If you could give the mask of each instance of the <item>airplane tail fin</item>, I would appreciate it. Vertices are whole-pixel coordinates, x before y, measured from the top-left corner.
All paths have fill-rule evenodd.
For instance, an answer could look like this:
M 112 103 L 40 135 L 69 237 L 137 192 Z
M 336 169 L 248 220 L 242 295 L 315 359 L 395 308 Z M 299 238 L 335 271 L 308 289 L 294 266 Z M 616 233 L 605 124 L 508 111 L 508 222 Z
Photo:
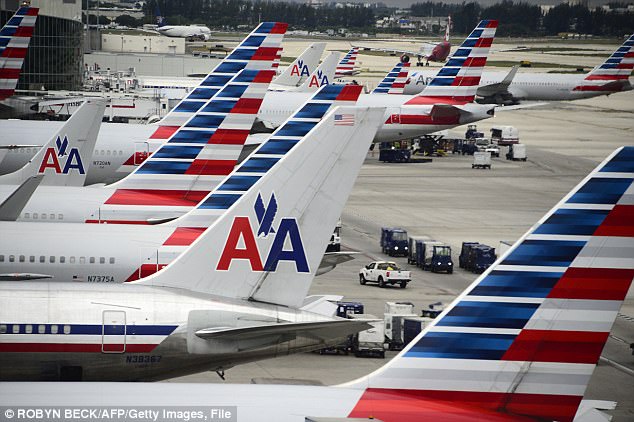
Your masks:
M 616 150 L 537 223 L 388 364 L 366 377 L 345 385 L 366 390 L 350 417 L 361 417 L 369 413 L 381 420 L 382 410 L 397 413 L 406 409 L 420 409 L 421 419 L 427 404 L 480 411 L 483 419 L 503 416 L 541 420 L 572 421 L 634 276 L 634 147 L 630 146 Z
M 295 307 L 300 307 L 307 293 L 330 236 L 351 190 L 367 150 L 380 124 L 383 110 L 354 107 L 337 107 L 320 120 L 308 116 L 319 112 L 319 107 L 303 108 L 304 120 L 287 127 L 285 132 L 271 138 L 236 170 L 235 174 L 202 204 L 201 210 L 222 210 L 222 215 L 182 254 L 163 270 L 138 282 L 143 284 L 185 289 L 197 292 Z M 326 94 L 333 85 L 328 85 L 320 92 Z
M 634 68 L 634 33 L 606 60 L 606 61 L 589 72 L 580 85 L 576 86 L 572 91 L 587 91 L 608 93 L 621 91 L 631 89 L 629 78 Z
M 353 75 L 357 69 L 356 68 L 357 60 L 359 52 L 359 47 L 352 47 L 349 51 L 338 64 L 336 69 L 335 78 Z
M 31 37 L 32 37 L 39 9 L 34 7 L 23 6 L 19 8 L 15 14 L 11 17 L 0 31 L 0 100 L 4 100 L 14 94 L 28 48 Z
M 160 11 L 158 4 L 157 4 L 155 12 L 155 15 L 156 23 L 159 28 L 165 26 L 165 20 Z
M 371 93 L 375 94 L 379 93 L 386 94 L 403 94 L 408 77 L 410 64 L 409 59 L 406 62 L 400 61 L 386 76 Z
M 185 96 L 158 124 L 157 130 L 151 135 L 150 140 L 162 141 L 167 139 L 172 135 L 199 110 L 224 86 L 243 69 L 254 70 L 268 70 L 273 68 L 273 63 L 279 56 L 282 40 L 288 26 L 286 23 L 274 22 L 263 22 L 253 31 L 204 78 L 199 85 Z
M 296 87 L 303 83 L 317 67 L 320 59 L 327 44 L 319 41 L 318 43 L 313 43 L 294 61 L 286 68 L 284 72 L 274 79 L 273 83 L 279 85 L 287 87 Z
M 232 171 L 238 160 L 270 82 L 275 72 L 271 70 L 250 70 L 244 69 L 198 110 L 156 151 L 131 174 L 112 185 L 116 190 L 99 210 L 99 222 L 131 221 L 125 215 L 127 210 L 135 211 L 138 206 L 151 207 L 156 211 L 157 218 L 167 213 L 181 214 L 181 207 L 192 207 L 197 204 Z
M 331 52 L 317 68 L 303 83 L 303 84 L 294 91 L 305 92 L 314 92 L 323 86 L 332 83 L 336 70 L 340 55 L 338 52 Z
M 88 99 L 77 109 L 59 130 L 35 155 L 31 160 L 20 169 L 12 173 L 0 176 L 0 184 L 21 184 L 29 178 L 39 175 L 44 176 L 39 185 L 70 186 L 83 186 L 90 163 L 103 117 L 106 104 L 104 100 L 98 99 Z
M 498 24 L 498 20 L 482 20 L 454 53 L 447 62 L 419 95 L 406 103 L 409 105 L 428 104 L 440 101 L 447 103 L 461 104 L 473 102 L 476 94 L 491 45 L 493 41 Z

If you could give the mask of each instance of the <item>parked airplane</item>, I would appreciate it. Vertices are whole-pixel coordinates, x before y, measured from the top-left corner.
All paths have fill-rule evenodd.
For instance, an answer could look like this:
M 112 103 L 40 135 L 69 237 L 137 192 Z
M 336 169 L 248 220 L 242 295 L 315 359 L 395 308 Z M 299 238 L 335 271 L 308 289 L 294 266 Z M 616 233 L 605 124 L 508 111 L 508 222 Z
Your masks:
M 156 380 L 208 370 L 223 371 L 239 363 L 319 348 L 368 326 L 339 318 L 326 317 L 300 309 L 332 232 L 350 192 L 384 111 L 357 107 L 338 107 L 323 117 L 319 107 L 310 106 L 299 112 L 303 121 L 266 143 L 198 209 L 196 219 L 220 216 L 185 252 L 161 272 L 134 283 L 91 285 L 85 283 L 59 282 L 0 283 L 0 380 Z M 327 86 L 323 92 L 330 95 L 333 89 Z M 339 116 L 347 116 L 343 125 Z
M 372 92 L 374 94 L 395 94 L 400 95 L 404 93 L 404 89 L 409 76 L 409 68 L 410 66 L 409 57 L 403 56 L 400 61 L 386 76 L 377 86 Z
M 211 30 L 207 27 L 203 25 L 166 25 L 165 20 L 157 7 L 157 12 L 156 21 L 158 26 L 157 31 L 162 35 L 172 37 L 192 39 L 196 39 L 206 41 L 211 38 Z
M 284 90 L 300 86 L 315 70 L 319 64 L 320 59 L 326 46 L 323 41 L 318 43 L 312 43 L 310 46 L 276 77 L 269 88 L 271 90 Z
M 627 91 L 633 89 L 629 79 L 634 66 L 634 35 L 632 35 L 607 59 L 585 75 L 558 74 L 546 73 L 517 73 L 509 81 L 507 72 L 484 72 L 477 93 L 481 103 L 513 104 L 523 101 L 557 101 L 581 99 Z M 411 73 L 409 82 L 405 88 L 405 94 L 414 94 L 422 91 L 433 76 L 432 72 L 420 71 Z
M 163 268 L 181 253 L 227 208 L 223 204 L 234 200 L 260 178 L 275 161 L 283 157 L 294 142 L 289 136 L 300 136 L 306 133 L 335 105 L 355 103 L 361 91 L 362 86 L 327 85 L 320 90 L 247 159 L 234 170 L 235 160 L 231 163 L 227 176 L 203 173 L 191 176 L 174 173 L 174 169 L 182 169 L 183 163 L 194 169 L 208 156 L 213 168 L 222 165 L 222 160 L 211 159 L 213 153 L 237 154 L 231 145 L 212 144 L 203 148 L 194 140 L 208 136 L 207 132 L 191 128 L 189 123 L 173 135 L 168 142 L 143 164 L 138 178 L 128 188 L 115 191 L 100 211 L 101 216 L 113 216 L 107 222 L 144 223 L 132 218 L 141 213 L 140 209 L 148 197 L 156 202 L 146 213 L 162 216 L 162 212 L 173 217 L 191 212 L 166 224 L 136 226 L 131 224 L 49 224 L 44 231 L 41 223 L 0 223 L 0 280 L 22 280 L 38 278 L 95 282 L 129 282 L 151 274 Z M 273 75 L 272 71 L 244 71 L 217 94 L 218 101 L 209 101 L 215 108 L 226 107 L 230 100 L 235 104 L 215 131 L 226 139 L 238 138 L 253 123 L 257 109 L 256 98 L 261 99 Z M 97 189 L 83 188 L 85 192 L 73 195 L 63 201 L 72 213 L 91 198 L 84 197 Z M 158 201 L 153 196 L 161 198 L 160 188 L 143 176 L 149 176 L 170 188 L 167 196 Z M 200 150 L 196 159 L 183 160 L 183 151 Z M 224 94 L 239 92 L 241 87 L 247 87 L 242 99 L 233 99 Z M 348 115 L 338 114 L 334 119 L 341 119 L 337 126 L 351 123 Z M 181 191 L 183 198 L 198 198 L 195 203 L 182 200 L 175 202 Z M 189 122 L 200 121 L 199 115 L 194 115 Z M 57 241 L 60 235 L 66 240 L 62 245 Z M 312 135 L 313 142 L 319 142 L 320 136 Z M 242 110 L 245 104 L 253 106 L 248 110 Z
M 102 406 L 109 408 L 156 406 L 160 409 L 231 406 L 235 421 L 255 421 L 298 422 L 322 420 L 372 419 L 387 422 L 410 422 L 426 420 L 459 421 L 573 421 L 615 319 L 634 277 L 634 208 L 630 194 L 634 188 L 634 147 L 624 147 L 614 152 L 520 239 L 396 356 L 380 369 L 364 377 L 338 386 L 205 384 L 156 383 L 152 384 L 122 383 L 0 383 L 0 405 L 16 408 L 43 406 Z M 19 337 L 52 337 L 45 334 L 22 335 L 30 320 L 33 334 L 39 326 L 36 319 L 7 320 L 2 306 L 0 312 L 5 332 L 0 337 L 5 344 Z M 28 308 L 34 310 L 40 299 L 34 297 Z
M 283 35 L 288 25 L 280 23 L 264 22 L 253 31 L 192 91 L 157 125 L 143 125 L 103 124 L 92 159 L 91 170 L 87 176 L 86 184 L 113 182 L 133 171 L 177 129 L 197 110 L 203 106 L 216 91 L 242 68 L 253 69 L 269 68 L 280 48 Z M 17 170 L 30 160 L 39 147 L 61 128 L 61 122 L 1 121 L 0 126 L 3 135 L 0 139 L 0 144 L 9 150 L 0 163 L 5 173 Z M 24 133 L 29 133 L 29 144 L 24 144 Z
M 357 63 L 359 48 L 357 47 L 352 47 L 346 55 L 342 58 L 337 67 L 336 70 L 335 78 L 339 78 L 347 76 L 353 76 L 360 73 Z
M 6 23 L 0 31 L 0 101 L 12 96 L 14 93 L 33 32 L 39 10 L 39 8 L 25 6 L 21 6 L 16 12 Z
M 424 42 L 418 51 L 388 48 L 362 47 L 365 49 L 375 51 L 381 51 L 406 55 L 413 57 L 418 57 L 417 66 L 423 66 L 423 59 L 425 59 L 425 65 L 428 66 L 430 61 L 435 62 L 445 62 L 451 51 L 450 35 L 451 21 L 451 16 L 448 16 L 445 34 L 442 41 L 435 44 L 427 42 Z
M 6 190 L 13 191 L 28 179 L 38 175 L 43 175 L 39 186 L 68 186 L 83 187 L 87 172 L 90 167 L 91 161 L 84 159 L 92 155 L 106 106 L 106 101 L 101 99 L 90 99 L 85 101 L 62 127 L 35 155 L 33 159 L 26 164 L 20 169 L 12 173 L 0 175 L 0 184 Z
M 413 96 L 407 95 L 397 95 L 381 96 L 373 94 L 361 95 L 358 104 L 368 106 L 386 106 L 387 110 L 382 127 L 377 134 L 374 142 L 394 141 L 423 135 L 492 117 L 496 108 L 490 106 L 474 104 L 475 94 L 497 26 L 497 20 L 483 20 L 475 28 L 422 94 Z M 307 93 L 269 92 L 266 96 L 257 118 L 267 127 L 272 128 L 276 127 L 300 105 L 306 100 Z
M 285 91 L 288 92 L 302 92 L 307 93 L 314 92 L 323 86 L 333 83 L 337 64 L 339 61 L 340 54 L 337 52 L 331 52 L 313 72 L 309 76 L 301 85 L 296 88 L 290 88 Z

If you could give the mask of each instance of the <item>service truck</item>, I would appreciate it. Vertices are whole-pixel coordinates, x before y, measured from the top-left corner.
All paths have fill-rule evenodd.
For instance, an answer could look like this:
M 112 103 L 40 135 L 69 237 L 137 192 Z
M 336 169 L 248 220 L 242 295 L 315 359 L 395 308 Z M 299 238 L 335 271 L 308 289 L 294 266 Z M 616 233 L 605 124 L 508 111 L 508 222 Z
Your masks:
M 446 272 L 450 275 L 453 271 L 453 262 L 451 258 L 451 247 L 441 242 L 431 240 L 422 242 L 424 259 L 422 267 L 423 270 L 428 270 L 432 272 Z
M 516 127 L 512 126 L 495 126 L 491 128 L 491 140 L 496 143 L 500 146 L 515 144 L 519 143 L 519 131 Z
M 382 288 L 389 284 L 392 285 L 398 284 L 402 288 L 406 288 L 407 284 L 411 281 L 411 271 L 401 270 L 395 262 L 385 261 L 374 261 L 359 270 L 359 280 L 361 285 L 364 285 L 369 282 L 373 282 L 378 284 Z
M 380 245 L 382 249 L 382 252 L 391 256 L 408 256 L 408 236 L 406 230 L 399 228 L 391 228 L 383 227 L 381 230 L 381 236 Z
M 507 160 L 520 161 L 527 161 L 526 144 L 519 144 L 510 145 L 509 150 L 506 155 Z

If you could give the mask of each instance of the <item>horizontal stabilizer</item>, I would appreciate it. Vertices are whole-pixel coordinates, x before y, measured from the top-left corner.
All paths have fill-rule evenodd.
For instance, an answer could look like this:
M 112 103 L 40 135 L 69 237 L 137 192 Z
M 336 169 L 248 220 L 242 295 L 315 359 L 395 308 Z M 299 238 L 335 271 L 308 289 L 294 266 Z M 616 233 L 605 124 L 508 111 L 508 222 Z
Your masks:
M 49 279 L 54 276 L 45 274 L 27 273 L 8 273 L 4 274 L 0 274 L 0 281 L 25 281 L 32 280 Z
M 204 329 L 196 331 L 196 336 L 206 340 L 224 340 L 229 341 L 242 340 L 273 336 L 283 336 L 288 340 L 288 336 L 295 337 L 303 336 L 304 337 L 330 339 L 343 337 L 372 327 L 366 322 L 341 319 L 332 321 L 299 323 L 284 323 L 272 325 L 263 325 L 243 327 L 217 327 Z
M 325 253 L 321 261 L 318 269 L 315 275 L 321 275 L 330 271 L 340 264 L 353 260 L 359 252 L 346 251 L 348 252 L 331 252 Z
M 31 177 L 24 182 L 0 204 L 0 221 L 16 221 L 25 206 L 43 179 L 44 175 L 41 174 L 36 176 Z
M 487 97 L 506 94 L 508 93 L 508 89 L 514 78 L 519 68 L 519 64 L 512 67 L 512 68 L 502 81 L 495 83 L 487 85 L 482 85 L 478 87 L 477 91 L 477 95 L 481 97 Z

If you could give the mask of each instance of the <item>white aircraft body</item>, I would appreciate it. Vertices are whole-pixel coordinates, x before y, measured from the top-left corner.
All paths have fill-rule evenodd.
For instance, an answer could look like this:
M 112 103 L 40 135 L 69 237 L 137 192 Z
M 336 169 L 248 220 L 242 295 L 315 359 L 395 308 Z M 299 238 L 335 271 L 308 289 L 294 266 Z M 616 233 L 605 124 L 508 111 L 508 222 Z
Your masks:
M 186 409 L 201 412 L 201 417 L 213 415 L 212 408 L 235 421 L 303 422 L 308 421 L 380 420 L 386 422 L 414 422 L 428 420 L 474 421 L 573 421 L 623 301 L 634 278 L 634 221 L 631 195 L 634 189 L 634 146 L 616 150 L 460 295 L 392 360 L 371 374 L 341 385 L 333 386 L 154 383 L 0 383 L 0 405 L 12 408 L 101 406 L 118 411 L 154 406 L 159 413 Z M 0 346 L 22 336 L 33 337 L 37 335 L 12 333 L 14 325 L 22 333 L 26 318 L 17 319 L 0 307 L 0 321 L 7 321 L 0 337 Z M 33 289 L 31 301 L 43 301 Z M 18 291 L 15 299 L 20 303 L 25 292 Z M 35 302 L 30 302 L 24 309 L 36 309 Z M 12 366 L 10 360 L 0 371 Z M 34 318 L 31 329 L 38 327 Z M 44 298 L 55 294 L 46 292 Z
M 558 101 L 582 99 L 628 91 L 633 89 L 629 79 L 631 73 L 634 68 L 634 35 L 627 40 L 607 59 L 588 73 L 584 75 L 541 73 L 517 73 L 510 78 L 508 72 L 483 72 L 477 94 L 483 102 L 509 104 L 516 103 L 520 101 Z M 411 71 L 409 82 L 405 88 L 405 94 L 415 94 L 421 92 L 434 77 L 434 73 L 429 71 Z
M 290 144 L 288 133 L 300 127 L 306 132 L 336 104 L 354 104 L 363 88 L 359 86 L 327 85 L 315 94 L 313 99 L 300 107 L 297 113 L 277 130 L 228 176 L 224 177 L 212 189 L 210 181 L 206 183 L 208 193 L 196 205 L 167 208 L 175 216 L 186 208 L 190 213 L 168 223 L 153 225 L 119 224 L 85 224 L 81 223 L 49 224 L 44 231 L 41 223 L 20 223 L 0 222 L 0 231 L 4 234 L 0 239 L 0 280 L 29 280 L 41 278 L 94 282 L 130 282 L 159 271 L 185 250 L 219 215 L 224 198 L 233 198 L 236 191 L 246 191 L 261 174 L 248 170 L 261 168 L 263 163 L 272 164 L 271 152 L 282 158 L 286 152 L 275 146 L 281 143 Z M 262 73 L 268 72 L 269 82 L 273 75 L 272 71 L 245 71 L 238 75 L 212 99 L 210 103 L 225 102 L 227 98 L 223 93 L 237 91 L 236 87 L 243 83 L 249 87 L 245 94 L 247 98 L 262 97 L 267 88 Z M 308 142 L 317 142 L 325 136 L 335 136 L 340 125 L 344 134 L 348 127 L 355 125 L 354 116 L 339 112 L 332 119 L 346 116 L 345 122 L 337 122 L 336 130 L 314 129 Z M 161 165 L 171 163 L 164 160 L 170 150 L 166 146 L 143 165 Z M 81 205 L 81 189 L 76 189 L 77 197 L 66 197 L 65 206 L 76 204 Z M 179 176 L 166 172 L 161 179 L 166 185 Z M 229 113 L 224 121 L 235 124 L 235 114 Z M 67 240 L 62 244 L 56 241 L 60 236 Z M 234 127 L 233 132 L 245 131 L 240 127 Z M 252 124 L 257 110 L 252 110 Z M 84 188 L 89 193 L 93 190 L 109 190 Z M 138 207 L 132 207 L 132 211 L 138 214 Z M 112 192 L 113 198 L 122 195 Z M 251 72 L 249 80 L 244 72 Z M 306 121 L 308 113 L 313 117 Z M 337 101 L 338 97 L 347 99 Z
M 187 250 L 161 272 L 134 283 L 93 286 L 68 280 L 57 282 L 0 282 L 0 332 L 1 380 L 35 380 L 69 378 L 88 380 L 154 380 L 207 370 L 221 370 L 242 362 L 320 347 L 364 327 L 348 325 L 346 320 L 329 318 L 300 310 L 324 251 L 356 178 L 384 110 L 356 107 L 338 107 L 325 116 L 302 121 L 312 127 L 306 136 L 272 138 L 264 144 L 195 211 L 193 221 L 215 219 L 213 223 Z M 240 189 L 235 185 L 236 177 L 257 178 L 249 188 Z M 341 125 L 336 116 L 349 115 L 352 124 Z M 8 332 L 5 321 L 12 321 Z M 290 148 L 286 154 L 279 149 Z
M 180 38 L 195 39 L 206 41 L 211 38 L 211 30 L 207 27 L 203 25 L 166 25 L 162 16 L 158 12 L 156 18 L 158 27 L 157 30 L 161 35 Z

